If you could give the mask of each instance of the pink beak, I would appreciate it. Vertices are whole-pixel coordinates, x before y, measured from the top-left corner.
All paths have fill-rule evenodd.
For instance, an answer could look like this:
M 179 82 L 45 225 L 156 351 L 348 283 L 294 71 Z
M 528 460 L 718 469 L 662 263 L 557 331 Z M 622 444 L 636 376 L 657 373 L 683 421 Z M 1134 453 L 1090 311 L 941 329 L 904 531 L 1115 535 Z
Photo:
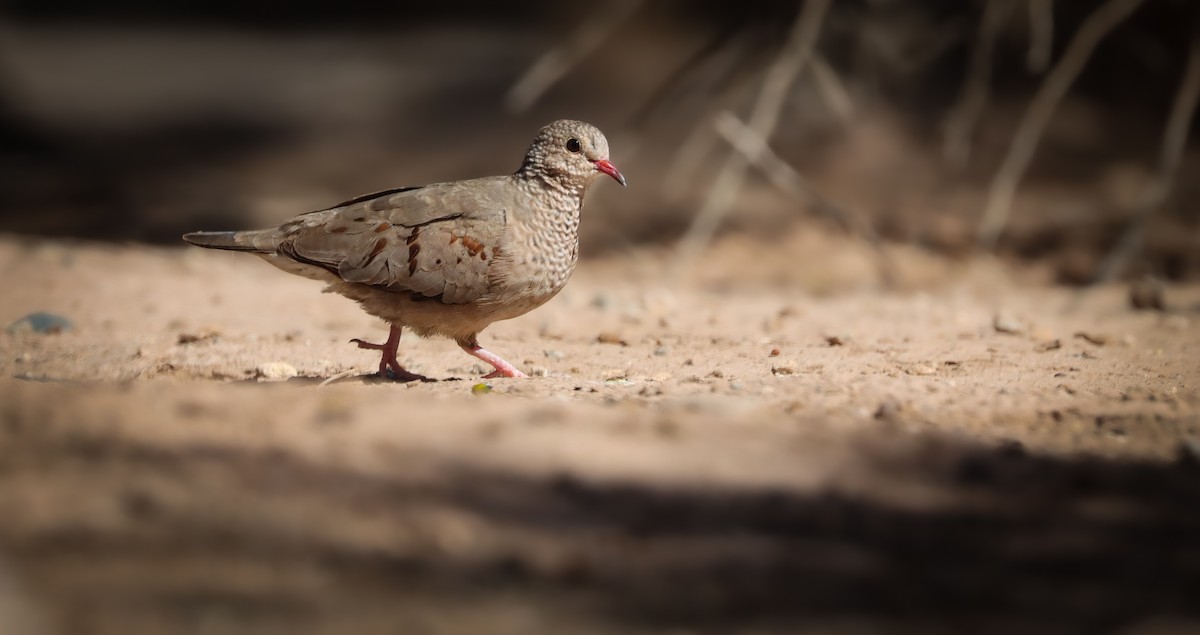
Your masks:
M 626 186 L 626 179 L 614 165 L 607 159 L 594 160 L 594 164 L 598 170 L 608 175 L 618 182 L 623 186 Z

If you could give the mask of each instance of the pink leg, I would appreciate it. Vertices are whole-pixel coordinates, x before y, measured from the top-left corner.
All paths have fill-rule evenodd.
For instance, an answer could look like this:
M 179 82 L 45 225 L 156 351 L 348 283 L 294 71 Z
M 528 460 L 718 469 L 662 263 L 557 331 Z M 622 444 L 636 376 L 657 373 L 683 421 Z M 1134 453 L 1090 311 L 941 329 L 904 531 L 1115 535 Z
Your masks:
M 397 351 L 401 333 L 401 327 L 392 324 L 386 343 L 382 344 L 369 343 L 357 338 L 350 340 L 362 349 L 382 351 L 378 374 L 385 379 L 389 377 L 388 371 L 391 370 L 391 377 L 397 381 L 404 382 L 419 380 L 420 381 L 431 381 L 430 379 L 421 375 L 409 372 L 400 365 L 397 358 Z
M 498 377 L 521 378 L 527 377 L 527 375 L 499 356 L 481 347 L 473 337 L 472 339 L 458 342 L 461 348 L 469 354 L 491 365 L 495 370 L 483 377 L 489 379 Z

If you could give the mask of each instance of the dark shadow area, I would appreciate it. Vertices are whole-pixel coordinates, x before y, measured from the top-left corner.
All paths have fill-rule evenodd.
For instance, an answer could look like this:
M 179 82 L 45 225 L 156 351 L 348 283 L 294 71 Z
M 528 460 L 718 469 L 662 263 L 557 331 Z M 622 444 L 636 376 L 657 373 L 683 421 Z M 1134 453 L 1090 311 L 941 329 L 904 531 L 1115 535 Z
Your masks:
M 1170 464 L 1029 456 L 1016 445 L 985 449 L 935 443 L 875 464 L 876 477 L 933 487 L 959 501 L 922 510 L 832 491 L 799 492 L 782 489 L 703 489 L 592 482 L 565 475 L 546 479 L 471 469 L 437 481 L 358 473 L 311 463 L 284 453 L 192 446 L 177 450 L 86 439 L 46 446 L 31 429 L 25 447 L 44 457 L 43 469 L 125 475 L 121 507 L 129 520 L 127 532 L 61 525 L 7 540 L 6 549 L 69 617 L 67 624 L 87 623 L 89 612 L 109 615 L 107 633 L 151 616 L 179 632 L 191 632 L 196 611 L 227 610 L 241 626 L 287 625 L 294 633 L 370 630 L 370 616 L 386 616 L 392 625 L 416 619 L 415 604 L 457 607 L 435 632 L 455 632 L 492 608 L 475 602 L 494 594 L 573 609 L 545 614 L 538 626 L 566 633 L 601 624 L 620 632 L 726 632 L 737 627 L 763 633 L 789 633 L 806 624 L 853 615 L 866 632 L 947 632 L 1102 633 L 1150 616 L 1200 617 L 1194 591 L 1200 584 L 1200 466 L 1190 454 Z M 259 500 L 255 508 L 206 507 L 208 486 L 218 481 L 236 487 L 240 501 Z M 413 522 L 432 517 L 464 517 L 475 530 L 471 539 L 450 540 L 457 526 Z M 186 494 L 163 498 L 152 485 L 160 476 L 188 486 Z M 293 582 L 316 572 L 334 585 L 313 590 Z M 240 578 L 261 565 L 267 572 L 247 587 Z M 58 578 L 85 567 L 89 583 Z M 22 462 L 9 460 L 1 468 L 12 476 Z M 107 575 L 121 576 L 116 588 L 104 584 Z M 381 543 L 368 536 L 395 536 Z
M 214 222 L 222 226 L 237 226 L 244 217 L 240 194 L 213 180 L 213 168 L 234 171 L 268 148 L 276 152 L 287 143 L 288 132 L 263 122 L 209 119 L 171 123 L 151 127 L 68 136 L 11 119 L 0 122 L 0 136 L 17 141 L 0 146 L 0 227 L 16 233 L 101 240 L 175 243 L 185 231 Z

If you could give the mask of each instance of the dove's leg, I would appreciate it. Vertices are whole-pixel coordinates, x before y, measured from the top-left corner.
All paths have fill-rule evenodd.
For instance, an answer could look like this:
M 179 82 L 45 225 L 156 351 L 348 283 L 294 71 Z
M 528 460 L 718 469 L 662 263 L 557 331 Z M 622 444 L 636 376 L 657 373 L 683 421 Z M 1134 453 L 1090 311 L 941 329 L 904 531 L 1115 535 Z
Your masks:
M 464 351 L 494 367 L 495 371 L 484 376 L 484 378 L 495 378 L 500 377 L 521 378 L 527 377 L 527 375 L 499 356 L 481 347 L 474 337 L 467 340 L 459 340 L 458 343 Z
M 383 344 L 374 344 L 355 338 L 350 341 L 360 348 L 370 350 L 377 350 L 382 351 L 378 374 L 387 379 L 391 370 L 391 377 L 398 381 L 405 382 L 418 380 L 423 381 L 431 381 L 427 377 L 407 371 L 399 363 L 397 357 L 397 351 L 401 333 L 401 327 L 392 324 L 387 341 Z

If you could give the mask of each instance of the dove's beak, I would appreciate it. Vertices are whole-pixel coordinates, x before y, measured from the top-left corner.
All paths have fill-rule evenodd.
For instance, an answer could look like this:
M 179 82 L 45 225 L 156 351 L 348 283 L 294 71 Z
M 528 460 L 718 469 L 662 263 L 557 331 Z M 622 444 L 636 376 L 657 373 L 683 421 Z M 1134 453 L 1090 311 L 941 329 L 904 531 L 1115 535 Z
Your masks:
M 610 176 L 623 186 L 626 186 L 626 179 L 614 165 L 608 159 L 600 159 L 593 162 L 598 170 Z

